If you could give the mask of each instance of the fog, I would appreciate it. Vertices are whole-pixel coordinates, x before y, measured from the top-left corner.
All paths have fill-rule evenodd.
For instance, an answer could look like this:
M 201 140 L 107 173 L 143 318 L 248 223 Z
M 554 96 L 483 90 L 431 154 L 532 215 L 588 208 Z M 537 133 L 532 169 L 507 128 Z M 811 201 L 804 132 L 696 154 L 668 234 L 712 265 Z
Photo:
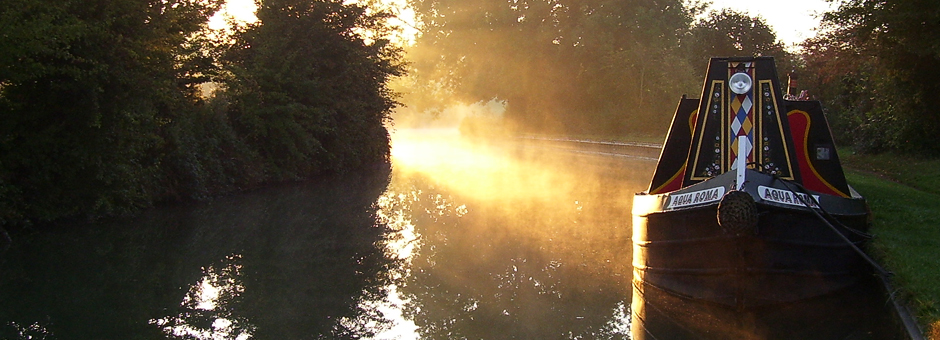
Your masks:
M 393 252 L 407 261 L 398 292 L 405 300 L 394 313 L 410 316 L 400 323 L 406 330 L 413 322 L 422 338 L 578 338 L 621 338 L 628 335 L 632 270 L 630 212 L 633 193 L 644 188 L 655 162 L 580 153 L 554 147 L 551 143 L 508 136 L 488 138 L 462 135 L 457 126 L 417 129 L 394 129 L 392 151 L 393 178 L 388 190 L 380 201 L 382 216 L 390 217 L 390 227 L 401 234 L 392 238 Z

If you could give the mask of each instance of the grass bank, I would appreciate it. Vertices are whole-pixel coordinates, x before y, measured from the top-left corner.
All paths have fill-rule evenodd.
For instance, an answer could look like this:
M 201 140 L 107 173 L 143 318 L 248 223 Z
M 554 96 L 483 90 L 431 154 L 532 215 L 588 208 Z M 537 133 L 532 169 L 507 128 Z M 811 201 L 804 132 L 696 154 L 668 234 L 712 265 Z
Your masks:
M 910 305 L 929 339 L 940 340 L 940 159 L 922 159 L 891 154 L 873 155 L 855 155 L 844 151 L 843 161 L 849 183 L 868 199 L 874 219 L 873 231 L 875 235 L 871 250 L 888 270 L 894 272 L 893 284 L 902 298 Z
M 851 149 L 842 149 L 840 153 L 849 183 L 868 200 L 873 216 L 872 232 L 875 236 L 871 246 L 873 254 L 887 269 L 895 274 L 892 280 L 896 292 L 912 309 L 928 339 L 940 340 L 940 159 L 927 159 L 895 154 L 867 155 L 854 154 Z M 604 141 L 663 143 L 663 136 L 640 136 L 634 135 L 620 136 L 566 135 L 561 137 Z M 527 135 L 531 137 L 559 137 L 555 135 Z

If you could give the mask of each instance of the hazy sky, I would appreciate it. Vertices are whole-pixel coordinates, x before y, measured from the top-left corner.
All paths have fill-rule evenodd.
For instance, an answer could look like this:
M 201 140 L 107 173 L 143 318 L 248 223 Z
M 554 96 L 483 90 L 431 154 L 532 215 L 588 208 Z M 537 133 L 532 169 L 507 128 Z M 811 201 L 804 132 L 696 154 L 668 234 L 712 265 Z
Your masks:
M 252 22 L 257 20 L 254 13 L 257 8 L 253 0 L 226 0 L 226 3 L 220 12 L 211 18 L 209 25 L 210 28 L 215 29 L 221 29 L 226 27 L 226 17 L 233 17 L 238 20 Z
M 823 0 L 752 0 L 748 1 L 734 0 L 713 0 L 713 9 L 729 8 L 752 15 L 760 15 L 773 28 L 779 39 L 783 41 L 785 45 L 789 46 L 794 43 L 798 43 L 815 35 L 814 29 L 819 26 L 819 19 L 813 16 L 819 15 L 831 9 L 833 5 Z
M 831 9 L 832 5 L 824 0 L 752 0 L 748 1 L 734 0 L 712 0 L 714 9 L 729 8 L 752 15 L 758 15 L 764 18 L 769 25 L 775 30 L 778 38 L 788 46 L 802 41 L 807 38 L 815 36 L 814 30 L 819 24 L 819 20 L 816 16 Z M 228 0 L 229 5 L 227 9 L 233 16 L 246 20 L 253 19 L 254 4 L 252 0 Z M 413 11 L 407 10 L 400 13 L 406 21 L 413 21 Z M 385 2 L 403 5 L 406 0 L 385 0 Z M 217 27 L 225 26 L 219 17 L 216 22 Z

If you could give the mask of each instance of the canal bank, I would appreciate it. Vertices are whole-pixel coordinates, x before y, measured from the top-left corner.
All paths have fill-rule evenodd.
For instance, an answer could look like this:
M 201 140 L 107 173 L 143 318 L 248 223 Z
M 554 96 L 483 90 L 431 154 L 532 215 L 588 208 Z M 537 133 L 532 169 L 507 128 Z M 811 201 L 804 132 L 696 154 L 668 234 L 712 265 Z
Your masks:
M 586 148 L 588 152 L 558 152 L 554 145 L 519 143 L 482 145 L 453 137 L 424 134 L 413 140 L 397 138 L 392 177 L 339 178 L 263 190 L 184 206 L 158 207 L 137 218 L 86 228 L 71 228 L 19 237 L 0 262 L 0 339 L 44 338 L 128 338 L 145 333 L 154 338 L 209 332 L 221 338 L 297 338 L 312 334 L 333 338 L 411 339 L 424 338 L 627 338 L 631 325 L 631 264 L 629 207 L 632 193 L 643 190 L 653 162 L 627 157 L 604 156 L 609 150 Z
M 14 243 L 0 257 L 0 339 L 124 339 L 145 338 L 288 339 L 311 338 L 348 339 L 623 339 L 629 337 L 631 260 L 629 207 L 632 193 L 641 190 L 653 163 L 626 158 L 587 156 L 513 144 L 487 144 L 464 140 L 450 130 L 440 134 L 426 131 L 396 138 L 391 176 L 360 177 L 338 176 L 296 185 L 269 188 L 192 204 L 155 207 L 136 217 L 115 221 L 67 226 L 51 231 L 14 235 Z
M 891 281 L 896 290 L 895 295 L 910 307 L 928 339 L 940 339 L 940 249 L 940 167 L 940 161 L 889 154 L 875 155 L 861 155 L 845 152 L 845 163 L 849 169 L 846 179 L 868 199 L 873 215 L 872 231 L 875 236 L 871 250 L 881 263 L 894 274 Z
M 920 329 L 927 339 L 940 340 L 940 280 L 940 222 L 940 161 L 893 154 L 871 155 L 862 155 L 847 149 L 843 153 L 848 182 L 867 198 L 873 215 L 872 233 L 876 235 L 869 250 L 893 275 L 888 281 L 895 299 L 915 317 Z M 641 142 L 620 139 L 563 137 L 559 136 L 525 136 L 520 138 L 526 140 L 551 141 L 553 147 L 559 150 L 578 149 L 614 154 L 629 154 L 651 157 L 651 149 L 659 146 L 645 139 Z

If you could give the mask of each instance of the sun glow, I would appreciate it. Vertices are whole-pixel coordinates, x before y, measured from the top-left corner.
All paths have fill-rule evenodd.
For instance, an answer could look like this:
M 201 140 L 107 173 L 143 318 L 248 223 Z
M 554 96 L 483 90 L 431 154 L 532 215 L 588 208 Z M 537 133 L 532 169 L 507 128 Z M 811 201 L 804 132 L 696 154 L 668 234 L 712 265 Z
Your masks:
M 578 220 L 584 207 L 596 204 L 589 198 L 610 191 L 604 179 L 608 176 L 628 176 L 630 172 L 644 172 L 645 168 L 622 167 L 616 158 L 574 158 L 571 153 L 557 151 L 548 145 L 535 144 L 519 145 L 526 142 L 510 139 L 501 141 L 461 138 L 457 129 L 418 129 L 396 131 L 393 135 L 392 151 L 393 165 L 399 174 L 417 173 L 460 197 L 461 201 L 453 203 L 453 209 L 459 213 L 473 212 L 476 207 L 467 202 L 488 202 L 512 215 L 532 205 L 547 216 L 557 216 L 558 221 L 572 220 L 574 225 L 591 222 Z M 605 197 L 616 206 L 628 206 L 633 192 L 617 190 L 615 196 Z M 534 235 L 543 234 L 546 230 L 528 230 Z M 584 171 L 588 169 L 608 169 L 600 171 Z M 649 176 L 635 176 L 644 179 Z
M 478 199 L 502 200 L 515 198 L 519 195 L 551 195 L 548 186 L 555 190 L 564 190 L 564 186 L 571 186 L 572 182 L 559 176 L 559 172 L 549 171 L 542 169 L 526 168 L 532 165 L 516 161 L 507 155 L 505 150 L 496 145 L 475 144 L 469 140 L 459 138 L 459 132 L 455 129 L 422 129 L 396 132 L 393 138 L 392 156 L 395 163 L 402 171 L 418 171 L 462 194 Z
M 416 36 L 418 32 L 415 13 L 405 0 L 380 0 L 376 9 L 389 11 L 393 16 L 388 23 L 389 27 L 393 29 L 394 32 L 390 38 L 403 46 L 413 44 Z M 220 11 L 215 14 L 209 21 L 209 28 L 218 31 L 225 30 L 234 25 L 242 25 L 256 22 L 258 19 L 256 15 L 258 8 L 254 0 L 227 0 Z
M 419 32 L 418 31 L 415 11 L 409 6 L 405 0 L 380 0 L 394 16 L 388 23 L 399 32 L 394 34 L 393 40 L 396 40 L 404 46 L 411 45 L 415 42 L 415 39 Z
M 728 8 L 753 15 L 761 15 L 774 30 L 778 39 L 788 46 L 799 43 L 804 40 L 815 36 L 820 23 L 822 13 L 832 10 L 837 6 L 834 2 L 819 0 L 764 1 L 756 1 L 714 0 L 710 7 L 712 9 Z
M 247 340 L 252 338 L 252 326 L 236 319 L 231 318 L 222 307 L 232 303 L 235 298 L 243 293 L 245 288 L 240 281 L 241 261 L 241 255 L 233 254 L 225 258 L 225 262 L 219 266 L 211 266 L 203 268 L 204 275 L 197 284 L 192 285 L 180 304 L 180 309 L 185 311 L 176 316 L 169 316 L 159 319 L 150 319 L 149 323 L 158 326 L 168 335 L 204 340 L 226 339 Z M 198 316 L 207 316 L 213 321 L 208 326 L 202 321 Z
M 209 28 L 215 30 L 223 30 L 227 28 L 231 25 L 237 25 L 256 22 L 258 20 L 255 14 L 257 10 L 257 6 L 253 0 L 227 0 L 220 11 L 215 14 L 209 21 Z
M 497 174 L 510 165 L 507 159 L 498 157 L 492 154 L 480 152 L 465 142 L 448 138 L 448 136 L 455 136 L 460 133 L 453 129 L 428 129 L 424 130 L 397 132 L 392 151 L 392 155 L 396 160 L 409 167 L 424 169 L 429 172 L 440 173 L 444 176 L 457 176 L 472 173 L 479 175 Z

